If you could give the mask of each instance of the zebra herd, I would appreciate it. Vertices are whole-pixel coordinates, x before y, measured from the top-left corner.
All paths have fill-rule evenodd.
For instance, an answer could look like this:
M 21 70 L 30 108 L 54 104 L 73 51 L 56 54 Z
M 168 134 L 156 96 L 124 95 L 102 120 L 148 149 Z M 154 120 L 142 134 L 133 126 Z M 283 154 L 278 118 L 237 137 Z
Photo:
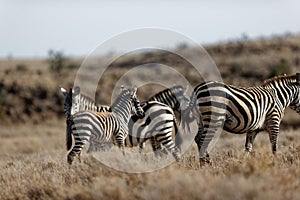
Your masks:
M 98 105 L 80 93 L 78 88 L 68 91 L 61 89 L 65 96 L 65 113 L 67 117 L 67 149 L 71 149 L 72 144 L 71 135 L 75 137 L 75 144 L 68 156 L 68 162 L 71 164 L 75 155 L 80 155 L 82 147 L 89 142 L 92 149 L 94 143 L 102 143 L 113 141 L 122 149 L 126 146 L 139 146 L 142 150 L 146 140 L 150 140 L 154 153 L 166 148 L 174 157 L 178 161 L 180 157 L 180 150 L 177 136 L 174 144 L 171 132 L 183 137 L 179 132 L 178 124 L 174 112 L 182 113 L 181 118 L 183 128 L 191 132 L 190 127 L 191 122 L 196 121 L 198 125 L 198 129 L 195 139 L 198 149 L 200 165 L 210 162 L 209 157 L 208 146 L 218 132 L 223 130 L 237 134 L 246 133 L 245 151 L 252 152 L 255 137 L 261 130 L 268 132 L 273 154 L 276 154 L 280 122 L 284 115 L 285 108 L 289 107 L 300 114 L 300 72 L 293 75 L 277 76 L 267 80 L 260 86 L 245 88 L 212 81 L 201 83 L 194 88 L 191 98 L 186 95 L 186 88 L 177 86 L 167 89 L 155 95 L 147 101 L 141 104 L 136 97 L 136 89 L 123 90 L 118 98 L 111 107 Z M 135 110 L 135 114 L 131 115 L 131 110 Z
M 156 155 L 162 151 L 163 146 L 173 155 L 177 161 L 180 157 L 180 149 L 174 143 L 172 139 L 172 133 L 174 128 L 175 134 L 179 132 L 176 118 L 173 109 L 179 112 L 182 104 L 186 104 L 189 98 L 185 94 L 185 89 L 181 86 L 174 86 L 155 95 L 145 102 L 140 104 L 138 99 L 134 96 L 133 100 L 134 109 L 140 111 L 134 115 L 130 115 L 131 106 L 123 107 L 123 115 L 131 119 L 125 122 L 122 134 L 117 133 L 112 133 L 111 129 L 114 129 L 120 118 L 114 117 L 108 125 L 107 120 L 99 115 L 110 115 L 114 110 L 114 105 L 122 105 L 126 104 L 126 99 L 117 99 L 111 107 L 100 105 L 96 105 L 95 102 L 80 93 L 80 89 L 77 87 L 68 91 L 62 88 L 60 89 L 65 96 L 65 113 L 67 116 L 67 149 L 70 150 L 72 143 L 71 132 L 75 140 L 75 144 L 68 156 L 68 162 L 71 164 L 75 155 L 80 156 L 82 148 L 89 142 L 90 146 L 88 151 L 94 151 L 96 146 L 103 145 L 111 142 L 115 140 L 122 149 L 124 145 L 129 147 L 138 146 L 143 150 L 146 140 L 150 139 L 153 150 Z M 127 105 L 129 100 L 127 98 Z

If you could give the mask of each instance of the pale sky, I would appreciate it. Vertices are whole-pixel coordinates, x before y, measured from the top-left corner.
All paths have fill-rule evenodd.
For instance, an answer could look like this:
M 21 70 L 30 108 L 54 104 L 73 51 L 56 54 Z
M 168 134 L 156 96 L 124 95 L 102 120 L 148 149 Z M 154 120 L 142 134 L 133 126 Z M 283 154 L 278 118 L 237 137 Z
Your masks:
M 66 55 L 77 56 L 84 56 L 88 54 L 99 45 L 112 37 L 125 31 L 147 27 L 167 29 L 182 33 L 200 44 L 206 44 L 238 38 L 244 33 L 253 38 L 261 36 L 269 36 L 273 34 L 282 34 L 286 32 L 300 33 L 300 0 L 253 0 L 249 1 L 231 0 L 227 1 L 221 0 L 194 1 L 172 0 L 154 0 L 150 1 L 134 0 L 101 0 L 72 0 L 0 0 L 0 57 L 4 58 L 10 55 L 14 57 L 47 57 L 47 51 L 51 49 L 63 51 Z

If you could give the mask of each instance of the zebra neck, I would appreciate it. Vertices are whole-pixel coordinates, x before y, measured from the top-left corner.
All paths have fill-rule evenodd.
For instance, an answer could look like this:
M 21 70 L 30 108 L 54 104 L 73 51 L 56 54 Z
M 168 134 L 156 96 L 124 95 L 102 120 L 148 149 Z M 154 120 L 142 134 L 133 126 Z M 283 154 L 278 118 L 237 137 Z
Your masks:
M 297 100 L 298 100 L 298 95 L 297 97 L 298 92 L 296 87 L 294 86 L 293 86 L 287 82 L 275 82 L 271 87 L 271 88 L 275 93 L 277 98 L 277 102 L 282 110 L 287 108 L 288 107 L 294 102 Z
M 116 103 L 115 106 L 112 107 L 112 112 L 122 119 L 125 123 L 128 123 L 130 115 L 131 109 L 130 101 L 128 98 L 127 101 L 124 101 L 124 99 L 121 99 L 120 102 Z
M 77 112 L 79 111 L 88 110 L 100 112 L 105 112 L 110 111 L 110 107 L 109 106 L 101 105 L 96 104 L 95 101 L 92 100 L 84 96 L 81 96 L 80 101 L 80 106 L 77 107 L 79 107 Z
M 149 100 L 152 101 L 157 101 L 167 105 L 174 110 L 178 110 L 179 108 L 179 104 L 176 99 L 169 97 L 168 97 L 161 95 L 157 95 L 159 96 L 155 96 Z
M 81 96 L 80 101 L 80 108 L 81 112 L 83 110 L 88 110 L 97 111 L 97 107 L 94 101 L 84 96 Z

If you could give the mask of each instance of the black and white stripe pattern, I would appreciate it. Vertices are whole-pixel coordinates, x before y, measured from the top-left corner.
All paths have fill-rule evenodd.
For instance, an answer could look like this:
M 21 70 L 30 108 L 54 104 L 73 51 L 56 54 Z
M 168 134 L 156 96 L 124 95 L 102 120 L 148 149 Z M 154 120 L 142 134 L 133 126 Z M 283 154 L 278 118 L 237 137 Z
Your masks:
M 160 92 L 159 92 L 150 98 L 149 99 L 148 101 L 157 101 L 167 105 L 179 114 L 179 118 L 181 115 L 181 111 L 185 108 L 189 101 L 189 97 L 186 95 L 187 87 L 185 89 L 183 86 L 179 85 L 175 85 L 175 86 L 166 89 Z M 174 125 L 176 136 L 175 141 L 177 148 L 178 146 L 179 149 L 183 142 L 182 134 L 179 132 L 178 125 L 175 115 L 174 117 L 174 121 L 175 127 Z M 159 143 L 155 143 L 155 139 L 152 145 L 157 147 L 155 148 L 158 149 L 162 149 L 162 148 Z
M 161 145 L 165 147 L 173 156 L 177 161 L 180 159 L 180 151 L 175 145 L 172 139 L 173 129 L 175 127 L 175 134 L 178 130 L 173 110 L 169 107 L 159 102 L 153 101 L 149 102 L 145 103 L 142 106 L 145 116 L 141 119 L 134 115 L 132 116 L 130 121 L 128 125 L 129 133 L 125 141 L 126 145 L 132 147 L 136 146 L 140 146 L 140 150 L 142 150 L 146 141 L 150 139 L 153 150 L 156 155 L 160 155 Z
M 86 96 L 81 94 L 80 92 L 80 88 L 78 86 L 73 89 L 72 87 L 68 92 L 66 89 L 62 88 L 60 88 L 61 91 L 65 97 L 64 107 L 65 115 L 69 115 L 68 114 L 72 115 L 80 111 L 84 111 L 89 110 L 99 112 L 111 112 L 110 106 L 95 104 L 95 101 Z
M 172 108 L 175 112 L 176 111 L 180 112 L 182 107 L 189 101 L 189 98 L 185 95 L 187 89 L 182 86 L 178 85 L 168 88 L 158 93 L 151 97 L 148 101 L 157 101 L 165 104 Z
M 143 104 L 142 107 L 145 113 L 145 117 L 142 119 L 140 119 L 136 116 L 132 116 L 129 126 L 129 133 L 126 139 L 126 145 L 131 147 L 136 146 L 140 146 L 141 149 L 143 149 L 147 140 L 150 139 L 153 149 L 156 155 L 159 154 L 163 145 L 170 152 L 171 152 L 175 159 L 179 161 L 179 149 L 175 145 L 172 140 L 172 131 L 174 127 L 176 134 L 178 131 L 178 127 L 176 119 L 173 110 L 168 106 L 159 102 L 152 101 Z M 176 86 L 169 89 L 167 89 L 153 96 L 151 99 L 155 100 L 155 99 L 169 104 L 173 108 L 180 111 L 180 104 L 183 99 L 185 100 L 189 98 L 184 96 L 184 90 L 182 86 Z M 76 93 L 72 95 L 78 99 L 88 99 L 83 94 Z M 90 108 L 99 110 L 102 109 L 97 107 L 93 101 L 89 101 Z M 89 150 L 94 150 L 99 148 L 99 144 L 91 144 Z M 84 108 L 88 106 L 82 105 L 78 105 L 77 107 Z M 89 102 L 87 101 L 80 101 L 76 100 L 82 104 Z M 72 102 L 68 101 L 67 104 L 71 104 L 70 108 L 72 106 Z M 70 94 L 65 94 L 65 96 L 73 96 Z M 73 99 L 73 104 L 77 101 Z M 109 111 L 109 106 L 105 108 Z M 79 89 L 75 89 L 74 91 L 79 91 Z
M 135 96 L 136 92 L 136 89 L 124 89 L 111 107 L 111 112 L 82 111 L 78 112 L 73 115 L 68 116 L 67 131 L 67 149 L 71 150 L 68 155 L 68 162 L 70 165 L 73 161 L 76 155 L 80 156 L 80 153 L 83 147 L 88 143 L 106 143 L 113 142 L 117 143 L 120 148 L 124 149 L 124 141 L 127 136 L 128 132 L 128 123 L 131 115 L 130 115 L 132 108 L 132 103 L 139 105 L 136 102 L 137 100 Z M 74 137 L 75 143 L 72 149 L 72 140 L 71 133 Z
M 191 98 L 189 107 L 186 112 L 184 123 L 187 124 L 194 118 L 198 119 L 199 129 L 195 139 L 199 151 L 200 163 L 208 162 L 205 157 L 208 156 L 207 147 L 218 130 L 223 127 L 223 129 L 229 132 L 238 134 L 247 133 L 245 148 L 251 153 L 254 140 L 258 132 L 265 130 L 269 133 L 273 154 L 277 149 L 277 143 L 280 123 L 284 115 L 284 111 L 288 106 L 299 112 L 300 90 L 300 75 L 298 72 L 296 75 L 275 77 L 265 81 L 262 86 L 246 88 L 232 86 L 217 82 L 205 82 L 195 87 L 193 94 Z M 194 117 L 191 117 L 191 109 Z

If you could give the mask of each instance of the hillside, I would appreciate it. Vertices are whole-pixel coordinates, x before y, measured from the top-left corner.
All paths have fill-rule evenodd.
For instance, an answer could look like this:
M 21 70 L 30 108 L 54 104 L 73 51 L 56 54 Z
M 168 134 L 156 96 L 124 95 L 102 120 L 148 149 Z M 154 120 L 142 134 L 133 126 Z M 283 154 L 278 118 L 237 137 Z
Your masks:
M 56 54 L 59 56 L 43 60 L 27 60 L 9 59 L 0 61 L 0 116 L 1 122 L 24 122 L 31 121 L 35 123 L 53 118 L 59 118 L 63 116 L 63 98 L 58 89 L 59 85 L 66 88 L 73 86 L 77 71 L 83 59 L 79 58 L 65 58 L 60 54 Z M 216 64 L 220 72 L 225 83 L 243 86 L 252 86 L 261 84 L 266 79 L 275 75 L 296 73 L 300 71 L 300 36 L 283 36 L 274 38 L 253 40 L 242 40 L 229 42 L 217 45 L 206 46 L 205 48 Z M 174 54 L 162 51 L 162 52 L 133 53 L 119 58 L 112 63 L 100 80 L 96 97 L 96 101 L 102 104 L 110 104 L 110 96 L 106 92 L 110 93 L 115 86 L 116 81 L 125 73 L 136 66 L 147 63 L 158 63 L 173 67 L 190 80 L 191 84 L 195 86 L 203 81 L 202 77 L 195 75 L 185 60 L 179 58 Z M 162 88 L 155 85 L 147 85 L 139 90 L 139 97 L 143 100 L 147 98 Z M 176 50 L 179 54 L 183 52 L 191 55 L 195 52 L 194 48 L 182 45 Z M 293 125 L 298 123 L 287 120 Z M 103 63 L 104 57 L 98 59 Z M 57 62 L 61 62 L 58 68 Z M 294 115 L 293 116 L 287 119 L 292 119 Z

